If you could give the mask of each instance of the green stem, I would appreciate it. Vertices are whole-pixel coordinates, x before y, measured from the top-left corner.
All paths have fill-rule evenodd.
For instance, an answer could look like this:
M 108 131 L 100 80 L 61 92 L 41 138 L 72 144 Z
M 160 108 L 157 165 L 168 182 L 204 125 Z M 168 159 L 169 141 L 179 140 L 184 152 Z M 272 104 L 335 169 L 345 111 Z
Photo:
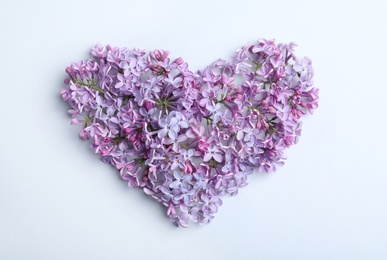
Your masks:
M 93 89 L 97 90 L 98 91 L 103 94 L 107 93 L 104 91 L 96 85 L 93 85 Z
M 95 90 L 99 91 L 100 93 L 105 94 L 106 92 L 104 91 L 96 85 L 96 80 L 93 79 L 90 83 L 90 81 L 89 79 L 88 81 L 89 83 L 85 83 L 82 81 L 80 82 L 75 79 L 74 82 L 76 84 L 83 86 L 91 87 Z

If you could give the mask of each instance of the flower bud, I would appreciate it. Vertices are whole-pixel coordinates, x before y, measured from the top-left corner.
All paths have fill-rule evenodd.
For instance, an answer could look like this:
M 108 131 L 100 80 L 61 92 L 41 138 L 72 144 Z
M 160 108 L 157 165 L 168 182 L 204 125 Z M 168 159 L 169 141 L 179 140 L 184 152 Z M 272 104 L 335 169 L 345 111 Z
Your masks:
M 128 164 L 127 164 L 125 168 L 126 171 L 130 171 L 134 169 L 136 165 L 136 162 L 132 162 Z
M 133 128 L 131 128 L 127 127 L 129 128 L 124 128 L 123 130 L 123 134 L 127 136 L 128 135 L 133 131 Z
M 80 133 L 80 138 L 83 140 L 87 140 L 89 138 L 89 134 L 90 133 L 86 132 L 83 128 Z
M 203 152 L 207 152 L 208 150 L 209 144 L 206 142 L 202 140 L 199 140 L 197 147 L 197 149 Z
M 100 150 L 100 154 L 103 156 L 107 156 L 110 152 L 111 151 L 107 148 L 104 148 Z
M 191 163 L 187 160 L 185 164 L 184 173 L 186 173 L 190 174 L 194 171 L 193 170 Z
M 76 76 L 76 72 L 73 67 L 67 67 L 65 71 L 71 78 L 74 78 Z
M 106 143 L 110 143 L 111 142 L 111 138 L 110 137 L 106 137 L 102 140 Z
M 153 109 L 154 105 L 153 103 L 148 101 L 144 101 L 144 106 L 148 112 L 152 107 Z
M 80 120 L 76 118 L 74 118 L 71 120 L 71 124 L 74 125 L 79 124 L 83 122 L 83 120 Z
M 176 210 L 172 202 L 168 207 L 167 211 L 167 215 L 170 216 L 176 215 Z
M 176 59 L 172 62 L 175 63 L 178 65 L 182 65 L 184 62 L 182 58 L 180 57 Z

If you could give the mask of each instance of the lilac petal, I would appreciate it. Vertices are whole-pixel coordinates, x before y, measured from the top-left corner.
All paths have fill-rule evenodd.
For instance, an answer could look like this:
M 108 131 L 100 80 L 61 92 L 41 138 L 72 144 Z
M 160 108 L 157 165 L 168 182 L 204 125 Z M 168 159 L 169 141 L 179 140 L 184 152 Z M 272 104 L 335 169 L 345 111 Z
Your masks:
M 180 194 L 174 197 L 175 201 L 180 201 L 182 198 L 183 200 L 184 194 Z
M 194 155 L 194 149 L 189 149 L 187 153 L 188 156 L 190 157 Z
M 160 198 L 165 202 L 171 201 L 170 200 L 171 196 L 169 195 L 164 195 Z
M 168 216 L 173 215 L 177 214 L 176 213 L 176 210 L 173 204 L 170 204 L 168 207 L 167 214 Z
M 106 113 L 110 116 L 114 115 L 115 111 L 115 109 L 111 107 L 109 107 L 106 112 L 108 112 Z
M 177 139 L 179 143 L 181 142 L 185 142 L 183 141 L 187 140 L 187 136 L 185 135 L 180 135 Z
M 198 130 L 198 134 L 199 136 L 203 135 L 205 130 L 204 126 L 200 125 Z
M 191 214 L 191 219 L 190 217 L 191 221 L 193 221 L 195 223 L 199 221 L 200 218 L 199 217 L 197 214 Z
M 171 127 L 176 125 L 177 123 L 178 125 L 178 119 L 175 117 L 171 119 L 169 124 Z
M 162 118 L 161 118 L 158 123 L 160 127 L 165 127 L 167 124 L 166 120 Z
M 174 143 L 174 140 L 170 138 L 165 138 L 164 140 L 164 144 L 170 144 Z
M 184 199 L 184 204 L 187 205 L 190 203 L 190 198 L 187 196 L 185 196 Z
M 223 158 L 219 153 L 215 153 L 213 156 L 214 159 L 218 162 L 222 162 Z
M 177 77 L 176 79 L 175 77 L 174 84 L 175 85 L 176 85 L 182 81 L 183 79 L 181 77 Z
M 188 126 L 188 122 L 184 121 L 180 121 L 179 123 L 179 127 L 180 126 L 183 128 L 188 128 L 189 124 Z
M 183 180 L 184 178 L 184 182 L 190 182 L 192 179 L 192 175 L 184 175 L 184 176 Z
M 280 161 L 275 163 L 277 164 L 275 165 L 279 166 L 283 166 L 285 163 L 282 161 Z
M 218 207 L 213 203 L 211 205 L 210 203 L 210 208 L 212 212 L 216 213 L 218 211 Z
M 163 138 L 167 135 L 168 131 L 164 128 L 162 130 L 161 128 L 158 132 L 158 136 L 159 138 Z
M 174 143 L 173 146 L 172 150 L 177 153 L 179 152 L 179 144 L 178 143 Z
M 199 105 L 202 107 L 206 106 L 207 102 L 208 104 L 208 99 L 206 98 L 204 98 L 199 101 Z
M 210 200 L 208 196 L 209 195 L 203 194 L 202 194 L 200 198 L 206 203 L 208 203 Z
M 238 131 L 237 136 L 236 137 L 239 142 L 243 137 L 244 135 L 243 131 Z
M 227 77 L 227 76 L 224 72 L 221 76 L 221 81 L 224 83 L 226 83 L 228 78 Z
M 215 114 L 214 116 L 214 120 L 213 120 L 215 124 L 219 122 L 221 118 L 220 117 L 219 115 Z
M 118 82 L 115 86 L 115 88 L 119 89 L 125 85 L 124 83 L 120 81 L 121 82 Z
M 89 96 L 87 95 L 83 95 L 82 97 L 82 101 L 83 103 L 87 103 L 87 102 L 89 98 Z
M 210 105 L 206 107 L 208 111 L 212 113 L 213 112 L 215 111 L 215 107 L 211 105 Z
M 145 187 L 143 189 L 144 193 L 146 193 L 148 195 L 152 195 L 155 193 L 153 191 Z
M 184 169 L 185 165 L 181 162 L 179 162 L 178 165 L 181 169 Z
M 170 127 L 170 129 L 176 132 L 176 133 L 179 132 L 180 128 L 178 124 L 175 125 Z
M 186 205 L 182 204 L 180 205 L 180 209 L 182 212 L 187 214 L 188 212 L 188 207 Z
M 178 168 L 178 164 L 174 162 L 171 166 L 171 170 L 176 170 Z
M 196 138 L 196 137 L 191 129 L 190 129 L 186 132 L 186 136 L 189 138 Z
M 175 179 L 181 179 L 182 177 L 182 173 L 181 175 L 180 171 L 174 171 L 173 175 Z
M 101 119 L 103 116 L 102 109 L 98 109 L 96 112 L 96 113 L 95 117 Z
M 168 135 L 171 139 L 176 140 L 177 136 L 176 132 L 172 129 L 170 129 L 168 133 Z
M 119 120 L 117 118 L 113 117 L 110 119 L 110 122 L 117 124 L 119 124 Z
M 164 186 L 162 186 L 161 185 L 160 190 L 163 194 L 168 195 L 170 194 L 170 190 Z
M 98 104 L 102 104 L 102 98 L 98 95 L 96 98 L 96 103 Z
M 118 147 L 120 148 L 118 149 L 121 149 L 123 151 L 127 149 L 128 147 L 128 146 L 125 142 L 121 142 L 123 143 L 120 143 Z
M 169 184 L 169 186 L 170 188 L 175 189 L 180 187 L 180 182 L 179 181 L 175 181 Z
M 213 156 L 209 153 L 206 153 L 203 159 L 205 161 L 203 162 L 208 162 L 212 157 Z

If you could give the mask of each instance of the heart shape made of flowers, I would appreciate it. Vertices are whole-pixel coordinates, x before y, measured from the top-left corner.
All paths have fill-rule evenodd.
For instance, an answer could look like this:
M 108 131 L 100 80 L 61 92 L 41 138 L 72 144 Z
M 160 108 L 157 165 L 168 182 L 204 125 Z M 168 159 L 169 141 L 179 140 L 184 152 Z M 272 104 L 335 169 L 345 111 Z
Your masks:
M 166 206 L 167 215 L 178 226 L 187 227 L 190 222 L 206 223 L 211 221 L 222 204 L 221 197 L 227 194 L 236 195 L 239 188 L 247 186 L 247 176 L 254 172 L 271 172 L 284 163 L 284 149 L 296 143 L 301 132 L 301 117 L 308 111 L 312 113 L 318 105 L 318 89 L 313 86 L 313 71 L 311 59 L 305 58 L 299 59 L 294 54 L 295 44 L 278 44 L 273 40 L 260 39 L 255 43 L 246 45 L 237 51 L 231 61 L 219 59 L 196 73 L 189 70 L 188 65 L 182 58 L 170 59 L 168 51 L 162 50 L 148 51 L 97 45 L 91 49 L 92 58 L 71 64 L 66 70 L 69 77 L 63 82 L 68 86 L 60 91 L 63 99 L 69 103 L 72 124 L 82 124 L 80 136 L 83 140 L 91 140 L 91 148 L 102 157 L 103 161 L 115 167 L 130 187 L 139 187 L 147 194 Z

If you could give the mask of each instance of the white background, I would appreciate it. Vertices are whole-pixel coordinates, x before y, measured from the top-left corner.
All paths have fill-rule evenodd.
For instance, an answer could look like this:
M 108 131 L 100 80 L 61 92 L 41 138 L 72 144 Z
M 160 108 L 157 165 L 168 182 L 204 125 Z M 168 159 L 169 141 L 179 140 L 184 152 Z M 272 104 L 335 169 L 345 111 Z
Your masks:
M 205 0 L 185 1 L 120 1 L 116 0 L 16 1 L 2 1 L 0 9 L 0 43 L 1 49 L 0 80 L 0 259 L 276 259 L 387 259 L 387 181 L 386 158 L 387 142 L 386 103 L 387 35 L 386 2 L 381 0 L 355 1 L 335 0 L 301 1 L 209 1 Z M 65 76 L 64 70 L 71 62 L 87 58 L 89 49 L 98 42 L 120 46 L 171 50 L 173 58 L 182 56 L 194 71 L 219 58 L 229 59 L 237 48 L 260 37 L 275 38 L 280 42 L 298 42 L 297 56 L 306 55 L 312 59 L 315 70 L 315 85 L 320 88 L 320 109 L 304 120 L 303 135 L 298 144 L 287 151 L 288 161 L 276 173 L 251 176 L 249 185 L 234 198 L 226 198 L 213 223 L 203 226 L 193 226 L 188 229 L 174 228 L 165 215 L 165 209 L 137 189 L 129 189 L 112 167 L 102 163 L 85 142 L 78 138 L 79 127 L 70 125 L 67 107 L 58 94 Z

